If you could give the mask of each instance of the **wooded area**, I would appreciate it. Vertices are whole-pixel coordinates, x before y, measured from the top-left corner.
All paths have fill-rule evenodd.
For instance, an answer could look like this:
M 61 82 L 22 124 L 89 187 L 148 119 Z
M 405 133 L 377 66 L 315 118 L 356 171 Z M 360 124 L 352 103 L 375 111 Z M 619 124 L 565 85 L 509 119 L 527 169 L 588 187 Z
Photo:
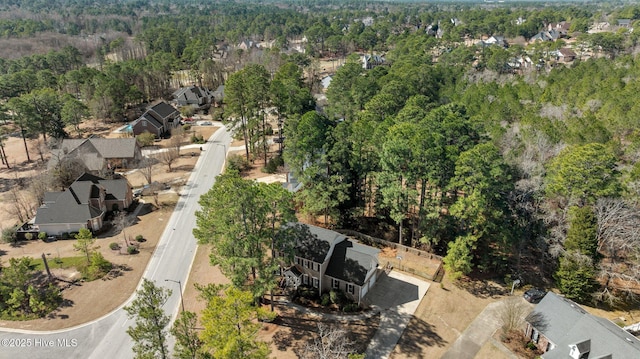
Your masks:
M 284 161 L 303 185 L 295 197 L 301 211 L 334 227 L 351 228 L 377 235 L 392 234 L 399 242 L 443 254 L 447 271 L 454 276 L 471 275 L 553 286 L 575 299 L 614 302 L 635 298 L 640 289 L 640 239 L 637 235 L 640 164 L 640 108 L 636 102 L 640 65 L 637 60 L 639 32 L 622 27 L 607 31 L 588 33 L 595 25 L 629 18 L 632 28 L 640 18 L 640 6 L 605 3 L 537 7 L 534 3 L 489 5 L 336 1 L 246 2 L 144 1 L 42 1 L 1 0 L 0 5 L 0 39 L 12 44 L 23 44 L 20 58 L 5 52 L 0 59 L 0 132 L 24 138 L 40 138 L 49 145 L 90 117 L 110 122 L 131 120 L 138 106 L 160 98 L 169 98 L 177 71 L 185 72 L 193 82 L 214 89 L 225 83 L 224 118 L 246 143 L 246 160 L 270 161 L 267 135 L 274 131 L 267 118 L 274 115 L 284 125 Z M 315 108 L 321 77 L 329 72 L 318 65 L 320 59 L 342 59 L 326 92 L 326 106 Z M 570 22 L 568 34 L 555 41 L 525 42 L 550 24 Z M 468 44 L 497 34 L 513 42 L 508 48 Z M 359 61 L 364 54 L 384 54 L 385 64 L 366 70 Z M 570 65 L 561 64 L 554 51 L 569 46 L 579 54 Z M 44 34 L 56 37 L 59 48 L 25 46 Z M 529 57 L 533 66 L 517 69 L 512 62 Z M 8 169 L 13 161 L 0 145 L 2 164 Z M 239 48 L 243 40 L 270 46 Z

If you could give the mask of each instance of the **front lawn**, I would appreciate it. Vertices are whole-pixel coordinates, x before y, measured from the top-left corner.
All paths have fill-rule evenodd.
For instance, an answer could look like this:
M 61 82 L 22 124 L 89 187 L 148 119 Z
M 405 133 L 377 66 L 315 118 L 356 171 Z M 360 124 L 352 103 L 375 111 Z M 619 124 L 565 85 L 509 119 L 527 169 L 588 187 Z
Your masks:
M 47 258 L 49 267 L 51 269 L 59 269 L 80 268 L 84 265 L 85 267 L 88 259 L 84 256 L 75 256 L 73 257 L 51 258 Z M 44 264 L 42 258 L 33 258 L 32 261 L 33 269 L 41 271 L 45 270 Z

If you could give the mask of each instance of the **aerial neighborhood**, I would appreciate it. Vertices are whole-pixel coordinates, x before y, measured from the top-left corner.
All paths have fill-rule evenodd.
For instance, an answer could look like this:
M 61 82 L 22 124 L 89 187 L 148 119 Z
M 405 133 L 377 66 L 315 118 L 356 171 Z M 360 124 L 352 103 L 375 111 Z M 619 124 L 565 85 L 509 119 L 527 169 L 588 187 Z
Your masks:
M 68 1 L 0 0 L 0 358 L 249 358 L 362 359 L 447 358 L 640 359 L 640 117 L 639 4 L 625 1 L 355 0 L 243 0 L 233 1 L 139 0 Z

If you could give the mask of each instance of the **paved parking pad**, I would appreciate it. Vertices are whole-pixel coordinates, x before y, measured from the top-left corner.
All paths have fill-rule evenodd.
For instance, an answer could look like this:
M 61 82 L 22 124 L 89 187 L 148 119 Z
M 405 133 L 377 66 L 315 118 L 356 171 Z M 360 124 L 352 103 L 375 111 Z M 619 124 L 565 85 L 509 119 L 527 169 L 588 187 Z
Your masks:
M 385 359 L 389 357 L 430 285 L 427 281 L 396 271 L 393 271 L 387 275 L 383 273 L 374 287 L 364 299 L 380 310 L 381 315 L 379 328 L 369 344 L 365 354 L 365 358 L 378 358 Z

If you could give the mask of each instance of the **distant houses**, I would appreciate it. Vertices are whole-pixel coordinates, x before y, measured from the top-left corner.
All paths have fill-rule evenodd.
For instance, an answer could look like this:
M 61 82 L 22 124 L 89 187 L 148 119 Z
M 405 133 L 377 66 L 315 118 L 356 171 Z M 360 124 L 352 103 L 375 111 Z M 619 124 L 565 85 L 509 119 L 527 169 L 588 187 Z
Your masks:
M 384 65 L 386 61 L 384 57 L 380 55 L 366 54 L 362 56 L 362 65 L 363 69 L 365 69 L 369 70 L 374 68 L 378 66 Z

